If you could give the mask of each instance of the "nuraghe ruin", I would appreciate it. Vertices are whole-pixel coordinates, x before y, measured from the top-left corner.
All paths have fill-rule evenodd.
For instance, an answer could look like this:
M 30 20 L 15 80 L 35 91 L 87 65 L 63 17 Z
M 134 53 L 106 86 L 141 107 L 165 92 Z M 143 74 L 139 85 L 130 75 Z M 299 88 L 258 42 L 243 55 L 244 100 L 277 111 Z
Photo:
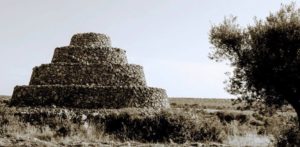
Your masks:
M 127 63 L 126 51 L 118 48 L 111 47 L 111 42 L 109 37 L 103 34 L 93 33 L 84 33 L 80 34 L 75 34 L 71 39 L 70 46 L 60 47 L 56 48 L 51 63 L 42 65 L 34 68 L 29 85 L 27 86 L 15 86 L 11 101 L 11 105 L 16 106 L 52 106 L 80 108 L 123 108 L 127 107 L 146 108 L 155 108 L 168 107 L 167 95 L 165 90 L 159 88 L 147 87 L 142 66 Z

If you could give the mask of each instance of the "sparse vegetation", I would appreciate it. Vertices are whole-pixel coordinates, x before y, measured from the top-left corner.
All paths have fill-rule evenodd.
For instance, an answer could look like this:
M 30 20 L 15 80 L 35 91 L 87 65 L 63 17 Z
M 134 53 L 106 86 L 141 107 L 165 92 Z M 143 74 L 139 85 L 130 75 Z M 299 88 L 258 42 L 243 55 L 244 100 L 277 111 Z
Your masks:
M 228 99 L 220 99 L 210 98 L 212 99 L 206 98 L 170 98 L 170 103 L 172 107 L 177 108 L 186 108 L 184 107 L 190 108 L 207 109 L 227 110 L 231 110 L 235 109 L 240 105 L 232 105 L 232 100 Z
M 30 108 L 26 107 L 22 108 L 9 107 L 2 103 L 0 110 L 1 124 L 0 131 L 1 129 L 0 145 L 28 145 L 32 146 L 71 145 L 80 145 L 84 144 L 95 145 L 124 145 L 126 146 L 136 144 L 174 144 L 191 145 L 195 142 L 202 144 L 228 145 L 235 146 L 242 145 L 246 146 L 253 145 L 261 146 L 281 144 L 287 142 L 291 143 L 296 133 L 291 130 L 278 126 L 296 126 L 296 117 L 294 112 L 277 112 L 274 116 L 269 116 L 252 111 L 242 111 L 234 109 L 222 109 L 215 111 L 210 111 L 210 109 L 202 109 L 202 107 L 185 108 L 173 107 L 169 109 L 160 110 L 148 109 L 109 109 L 105 110 L 89 109 L 91 110 L 83 109 L 45 108 Z M 192 100 L 201 104 L 201 100 Z M 194 105 L 192 102 L 185 105 L 187 106 Z M 185 103 L 181 99 L 179 103 Z

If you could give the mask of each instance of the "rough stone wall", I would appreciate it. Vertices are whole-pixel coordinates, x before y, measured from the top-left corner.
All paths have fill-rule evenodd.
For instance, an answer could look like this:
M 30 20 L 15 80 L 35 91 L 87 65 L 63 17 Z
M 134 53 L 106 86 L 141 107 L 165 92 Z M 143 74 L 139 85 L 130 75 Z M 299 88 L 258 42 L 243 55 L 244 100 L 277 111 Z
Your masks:
M 52 63 L 62 62 L 71 63 L 82 63 L 87 64 L 96 63 L 103 64 L 107 63 L 116 64 L 127 64 L 126 51 L 119 48 L 101 47 L 91 47 L 71 46 L 68 46 L 64 47 L 60 47 L 55 49 L 54 55 L 52 59 Z
M 44 64 L 40 66 L 33 69 L 32 77 L 30 81 L 30 85 L 50 85 L 57 84 L 68 85 L 72 84 L 79 85 L 88 85 L 109 86 L 146 86 L 146 83 L 144 75 L 143 68 L 138 65 L 128 64 L 124 65 L 116 64 L 93 64 L 85 65 L 87 64 L 67 63 L 57 63 L 53 64 Z
M 33 86 L 16 86 L 14 90 L 15 91 L 11 103 L 12 105 L 25 106 L 50 106 L 52 105 L 69 107 L 86 108 L 125 108 L 123 107 L 154 108 L 167 107 L 168 105 L 167 101 L 163 98 L 167 97 L 166 93 L 164 89 L 148 87 L 126 86 L 125 87 L 121 86 L 94 86 L 72 85 L 35 85 Z
M 142 108 L 147 107 L 151 107 L 156 108 L 169 106 L 166 92 L 164 89 L 147 87 L 144 75 L 143 69 L 140 65 L 127 64 L 126 52 L 121 49 L 111 47 L 110 39 L 107 35 L 93 33 L 74 34 L 71 40 L 70 46 L 56 48 L 51 64 L 44 64 L 34 68 L 29 85 L 30 86 L 16 86 L 11 100 L 11 105 L 20 106 L 48 106 L 55 105 L 65 107 L 92 108 L 113 108 L 136 107 Z
M 71 39 L 70 46 L 74 46 L 89 47 L 111 47 L 111 42 L 110 37 L 104 34 L 94 33 L 90 32 L 92 33 L 80 33 L 73 35 Z

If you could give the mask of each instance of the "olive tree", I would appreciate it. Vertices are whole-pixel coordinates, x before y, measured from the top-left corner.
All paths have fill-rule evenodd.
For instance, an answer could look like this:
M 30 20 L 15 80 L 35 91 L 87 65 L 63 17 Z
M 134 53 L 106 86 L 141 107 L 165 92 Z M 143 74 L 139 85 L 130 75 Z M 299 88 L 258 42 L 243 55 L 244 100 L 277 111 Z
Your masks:
M 233 68 L 233 72 L 229 78 L 229 83 L 227 89 L 229 93 L 237 95 L 239 100 L 245 101 L 249 104 L 256 101 L 260 101 L 269 106 L 275 106 L 278 108 L 287 102 L 295 109 L 299 121 L 300 115 L 300 9 L 296 8 L 295 3 L 287 5 L 282 5 L 279 11 L 270 14 L 264 19 L 254 19 L 254 23 L 245 27 L 241 27 L 236 22 L 236 17 L 225 18 L 225 19 L 222 23 L 212 26 L 209 35 L 210 42 L 213 46 L 212 51 L 209 56 L 212 59 L 218 61 L 228 61 Z

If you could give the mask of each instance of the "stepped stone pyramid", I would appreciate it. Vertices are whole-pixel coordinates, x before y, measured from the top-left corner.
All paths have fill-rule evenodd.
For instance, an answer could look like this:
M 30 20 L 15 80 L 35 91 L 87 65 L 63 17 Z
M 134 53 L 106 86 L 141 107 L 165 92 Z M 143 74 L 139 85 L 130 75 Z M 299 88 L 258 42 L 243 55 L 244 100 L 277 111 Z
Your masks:
M 159 88 L 147 87 L 142 66 L 127 63 L 126 51 L 119 48 L 115 48 L 111 47 L 111 42 L 109 37 L 103 34 L 93 33 L 82 33 L 76 34 L 71 38 L 70 46 L 60 47 L 56 48 L 51 63 L 42 65 L 34 68 L 29 85 L 27 86 L 15 86 L 11 101 L 11 105 L 16 106 L 52 106 L 52 105 L 64 107 L 87 108 L 122 108 L 126 107 L 149 108 L 169 107 L 166 91 Z

